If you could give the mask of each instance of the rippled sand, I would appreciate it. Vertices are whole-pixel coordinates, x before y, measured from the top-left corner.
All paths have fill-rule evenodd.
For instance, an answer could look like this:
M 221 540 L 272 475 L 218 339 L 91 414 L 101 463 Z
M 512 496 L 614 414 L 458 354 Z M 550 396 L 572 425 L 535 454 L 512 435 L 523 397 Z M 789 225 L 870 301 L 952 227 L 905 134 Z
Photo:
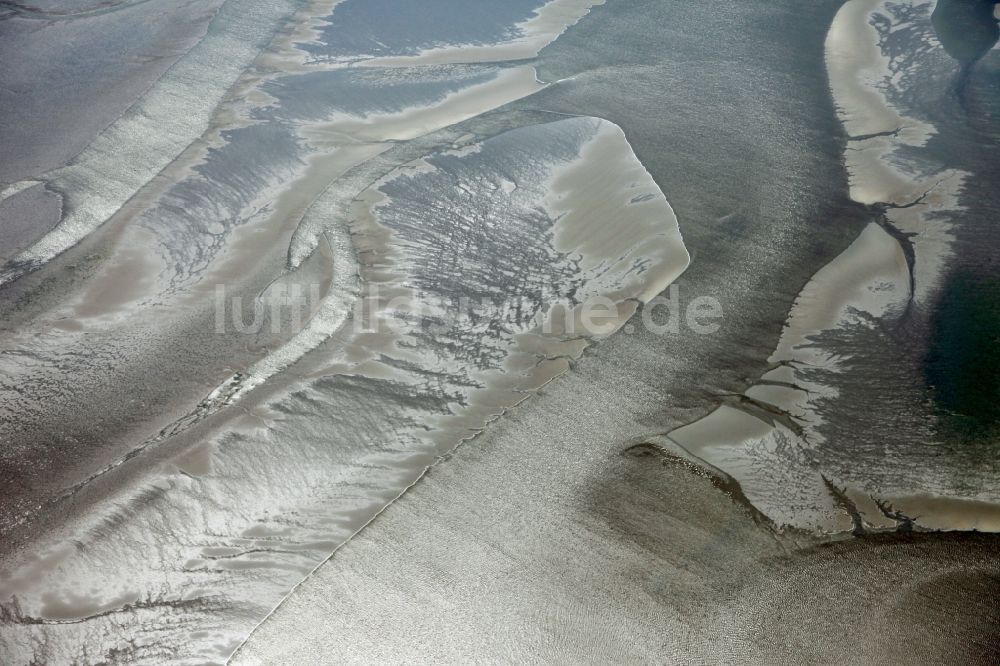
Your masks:
M 922 104 L 951 64 L 930 34 L 927 7 L 856 0 L 810 4 L 549 1 L 411 3 L 404 0 L 333 0 L 258 5 L 205 3 L 172 29 L 150 21 L 156 3 L 48 6 L 0 16 L 0 28 L 37 50 L 74 34 L 108 70 L 82 72 L 66 107 L 90 113 L 70 130 L 43 90 L 24 98 L 47 123 L 0 129 L 18 141 L 1 188 L 0 473 L 6 482 L 0 510 L 0 663 L 369 663 L 373 661 L 676 661 L 680 663 L 929 663 L 994 658 L 995 541 L 991 535 L 938 534 L 930 530 L 996 530 L 996 469 L 943 437 L 920 366 L 952 264 L 970 256 L 966 212 L 991 201 L 975 189 L 989 179 L 973 125 L 926 113 Z M 709 333 L 693 328 L 690 303 L 712 297 L 723 313 Z M 109 57 L 92 39 L 102 33 L 119 39 L 128 58 Z M 82 90 L 110 81 L 105 103 Z M 6 84 L 32 69 L 7 69 Z

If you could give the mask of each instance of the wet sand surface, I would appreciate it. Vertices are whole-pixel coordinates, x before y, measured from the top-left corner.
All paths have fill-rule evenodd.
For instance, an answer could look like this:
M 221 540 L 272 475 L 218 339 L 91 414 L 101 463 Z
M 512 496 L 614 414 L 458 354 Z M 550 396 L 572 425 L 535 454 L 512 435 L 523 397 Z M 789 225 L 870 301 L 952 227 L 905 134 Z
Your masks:
M 87 6 L 75 7 L 59 2 L 50 7 L 33 3 L 34 11 L 15 9 L 13 15 L 0 23 L 0 56 L 6 64 L 0 77 L 0 102 L 4 109 L 4 121 L 0 129 L 0 145 L 4 145 L 4 158 L 0 168 L 0 183 L 9 184 L 39 176 L 48 170 L 65 165 L 86 147 L 100 131 L 120 117 L 182 55 L 200 41 L 220 3 L 170 3 L 152 1 L 119 4 L 109 8 L 105 3 L 92 3 L 103 11 L 89 11 Z
M 53 193 L 45 190 L 41 184 L 34 184 L 16 193 L 12 192 L 0 202 L 0 219 L 2 223 L 3 240 L 0 249 L 0 258 L 7 261 L 52 229 L 58 223 L 61 212 L 61 198 Z
M 774 505 L 742 504 L 748 496 L 723 470 L 691 478 L 701 461 L 666 456 L 656 424 L 683 419 L 683 405 L 697 406 L 697 398 L 684 396 L 684 376 L 706 391 L 706 367 L 718 372 L 719 362 L 675 338 L 669 351 L 637 336 L 613 338 L 578 363 L 572 373 L 547 386 L 541 398 L 459 449 L 298 587 L 237 653 L 234 663 L 278 663 L 290 659 L 361 663 L 371 660 L 539 659 L 551 663 L 603 662 L 609 660 L 692 663 L 986 663 L 995 658 L 997 641 L 990 597 L 996 581 L 995 537 L 928 534 L 869 536 L 816 546 L 816 532 L 775 527 L 781 522 L 847 533 L 862 509 L 861 530 L 912 528 L 909 518 L 932 505 L 895 498 L 877 505 L 866 495 L 838 489 L 806 458 L 807 477 L 793 467 L 785 478 L 766 478 L 759 489 L 764 496 L 784 498 Z M 784 295 L 792 315 L 784 334 L 770 333 L 778 351 L 726 352 L 728 343 L 707 343 L 731 370 L 741 362 L 763 368 L 825 352 L 805 341 L 845 317 L 898 316 L 910 305 L 915 284 L 928 290 L 925 280 L 913 276 L 913 256 L 890 235 L 891 227 L 853 222 L 849 204 L 832 214 L 819 208 L 802 214 L 815 241 L 827 230 L 829 246 L 800 247 L 804 263 L 827 264 L 798 297 Z M 663 187 L 678 214 L 693 261 L 681 284 L 717 284 L 734 273 L 729 252 L 706 257 L 719 246 L 683 213 L 696 214 L 708 195 L 692 206 L 685 196 L 685 178 L 659 155 L 644 162 L 668 184 Z M 795 385 L 782 365 L 766 372 L 748 396 L 780 408 Z M 718 432 L 766 433 L 783 420 L 799 431 L 794 412 L 783 417 L 777 409 L 746 415 L 744 425 L 723 424 Z M 728 331 L 737 341 L 753 330 L 754 316 L 741 309 L 732 278 L 720 290 L 743 317 Z M 761 469 L 782 470 L 796 457 L 794 444 L 773 458 L 757 457 Z M 729 225 L 752 226 L 753 214 L 728 212 L 710 229 L 718 235 Z M 637 153 L 643 157 L 642 123 L 618 110 Z M 965 530 L 984 507 L 970 505 L 946 527 Z M 867 459 L 851 468 L 859 476 L 884 474 L 884 466 Z M 925 482 L 929 470 L 903 466 L 912 485 Z M 829 232 L 834 219 L 855 237 L 853 244 Z M 567 85 L 533 98 L 538 106 L 566 93 Z M 317 626 L 302 624 L 299 618 L 320 611 L 325 622 Z M 766 252 L 753 254 L 755 270 L 767 275 Z M 742 380 L 731 375 L 715 392 L 727 393 Z M 641 348 L 642 360 L 620 367 L 629 352 Z M 584 73 L 572 81 L 582 88 L 597 74 Z M 786 263 L 797 246 L 782 238 Z M 942 528 L 940 507 L 927 527 Z M 841 435 L 837 441 L 847 455 L 856 454 Z M 968 598 L 970 611 L 950 620 Z M 772 226 L 762 237 L 781 238 Z M 583 28 L 579 41 L 594 44 Z M 891 372 L 883 381 L 906 381 Z M 777 398 L 766 387 L 785 389 Z M 667 402 L 667 416 L 654 405 Z M 675 87 L 673 100 L 686 99 Z
M 595 119 L 553 121 L 528 134 L 495 139 L 511 153 L 483 197 L 502 198 L 487 217 L 465 202 L 450 203 L 480 241 L 513 243 L 507 255 L 538 245 L 510 275 L 482 273 L 492 284 L 461 283 L 461 273 L 434 287 L 438 251 L 419 238 L 406 239 L 410 261 L 399 263 L 391 242 L 382 257 L 366 255 L 365 243 L 379 243 L 405 229 L 383 227 L 376 212 L 369 232 L 360 221 L 310 237 L 288 257 L 289 240 L 333 199 L 376 193 L 370 181 L 354 192 L 327 186 L 377 155 L 388 153 L 382 188 L 395 183 L 413 157 L 466 143 L 475 161 L 503 126 L 446 133 L 410 147 L 393 146 L 544 88 L 530 67 L 423 69 L 345 81 L 350 89 L 370 90 L 368 103 L 337 109 L 345 77 L 336 67 L 316 70 L 336 94 L 315 100 L 307 115 L 276 103 L 296 93 L 280 67 L 301 75 L 293 45 L 281 34 L 259 61 L 272 69 L 242 79 L 208 124 L 209 129 L 84 243 L 8 288 L 12 325 L 8 332 L 5 475 L 15 481 L 5 519 L 8 553 L 4 589 L 8 624 L 36 628 L 3 647 L 14 662 L 28 657 L 38 639 L 47 660 L 68 660 L 91 649 L 123 659 L 158 660 L 164 645 L 180 643 L 197 662 L 224 660 L 248 630 L 302 575 L 416 479 L 429 463 L 567 368 L 566 359 L 580 355 L 582 334 L 564 330 L 551 340 L 532 330 L 540 300 L 525 285 L 556 286 L 556 299 L 602 293 L 620 300 L 650 298 L 688 263 L 673 212 L 616 127 Z M 546 184 L 562 163 L 603 159 L 605 152 L 623 167 L 629 182 L 608 183 L 604 192 L 638 211 L 620 229 L 636 229 L 606 255 L 571 233 L 587 219 L 564 218 L 559 246 L 548 248 Z M 484 319 L 488 329 L 455 330 L 419 354 L 406 350 L 425 333 L 376 299 L 375 317 L 403 327 L 387 337 L 344 327 L 360 278 L 368 290 L 383 284 L 388 298 L 422 284 L 418 301 L 482 295 L 495 298 L 494 308 L 518 308 L 514 320 L 500 310 Z M 265 298 L 279 286 L 318 287 L 307 321 L 268 335 L 218 329 L 217 284 L 234 296 Z M 115 197 L 128 196 L 129 181 L 94 169 L 111 155 L 97 143 L 123 140 L 115 124 L 68 168 L 69 178 L 110 179 L 104 204 L 83 198 L 55 230 L 9 264 L 10 279 L 86 229 Z M 288 407 L 300 413 L 267 463 L 246 451 L 268 440 Z M 348 424 L 332 414 L 354 415 L 366 399 L 371 417 L 339 447 L 329 447 L 329 437 Z M 571 175 L 563 180 L 553 215 L 585 205 Z M 142 636 L 128 647 L 98 637 L 125 618 Z M 266 516 L 278 507 L 302 516 L 297 528 L 274 526 Z M 312 393 L 326 405 L 309 416 L 293 405 Z M 211 46 L 206 39 L 180 68 L 197 69 Z M 166 131 L 168 141 L 145 146 L 165 155 L 181 138 Z M 526 226 L 516 233 L 492 223 L 495 215 Z M 405 281 L 396 287 L 383 274 L 395 263 Z M 460 235 L 451 250 L 479 259 Z M 149 622 L 160 614 L 177 612 L 181 624 Z M 217 544 L 215 523 L 233 535 L 228 545 Z M 80 279 L 66 280 L 82 255 L 87 261 Z M 600 136 L 600 154 L 588 158 L 583 148 Z M 125 128 L 148 121 L 148 113 L 123 118 Z M 141 104 L 157 107 L 161 91 L 154 89 Z M 254 402 L 242 398 L 274 377 Z M 465 170 L 441 172 L 460 186 Z M 305 453 L 311 439 L 322 461 Z M 28 322 L 47 335 L 30 338 Z M 92 408 L 112 406 L 95 420 Z M 60 430 L 55 441 L 40 427 Z M 46 296 L 59 283 L 70 290 Z M 66 551 L 67 540 L 87 551 Z M 322 3 L 303 12 L 331 10 Z M 179 133 L 197 126 L 173 124 Z
M 715 663 L 951 663 L 995 660 L 995 538 L 928 530 L 996 530 L 993 412 L 967 397 L 964 348 L 990 339 L 954 333 L 993 296 L 976 276 L 988 273 L 996 201 L 989 85 L 997 72 L 996 50 L 965 70 L 939 45 L 927 6 L 863 1 L 702 6 L 679 2 L 434 2 L 425 7 L 397 0 L 173 5 L 154 1 L 108 6 L 22 7 L 0 23 L 33 49 L 112 26 L 147 49 L 82 76 L 74 104 L 45 116 L 60 132 L 43 138 L 42 125 L 2 121 L 15 150 L 0 202 L 2 343 L 0 634 L 2 663 L 225 663 L 245 663 L 511 660 Z M 661 293 L 688 303 L 712 296 L 724 313 L 710 333 L 661 327 L 672 306 L 652 300 Z M 581 330 L 584 301 L 599 296 L 611 304 L 601 327 Z M 939 308 L 941 292 L 968 283 L 973 305 Z M 6 70 L 10 81 L 50 76 L 25 66 Z M 51 100 L 38 90 L 27 107 L 50 110 Z M 74 108 L 87 117 L 75 125 L 57 116 Z M 115 86 L 98 104 L 99 81 Z
M 537 424 L 515 422 L 477 450 L 466 449 L 434 471 L 298 588 L 235 655 L 234 664 L 501 661 L 556 663 L 829 664 L 843 662 L 872 664 L 987 663 L 996 658 L 996 538 L 987 536 L 883 535 L 811 546 L 808 540 L 770 534 L 710 481 L 646 446 L 598 451 L 592 440 L 547 437 L 545 447 L 526 445 L 513 449 L 516 431 Z M 610 436 L 598 419 L 587 419 L 588 432 Z M 546 469 L 546 483 L 524 473 L 533 468 Z M 559 413 L 552 400 L 543 400 L 549 418 Z

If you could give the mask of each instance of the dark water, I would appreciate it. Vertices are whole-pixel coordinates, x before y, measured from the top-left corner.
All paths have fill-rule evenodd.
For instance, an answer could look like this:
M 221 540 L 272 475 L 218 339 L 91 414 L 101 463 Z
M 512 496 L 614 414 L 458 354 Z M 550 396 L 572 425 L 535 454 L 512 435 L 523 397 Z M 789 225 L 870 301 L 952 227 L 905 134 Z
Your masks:
M 1000 422 L 1000 312 L 1000 280 L 995 273 L 984 275 L 955 270 L 941 295 L 941 304 L 936 314 L 931 348 L 926 361 L 927 380 L 934 392 L 944 433 L 968 445 L 991 444 L 991 451 L 998 441 L 997 427 Z
M 541 3 L 536 0 L 518 0 L 468 3 L 461 0 L 433 0 L 418 3 L 405 0 L 378 0 L 362 2 L 355 0 L 342 4 L 331 18 L 330 25 L 322 30 L 322 44 L 305 46 L 316 59 L 350 59 L 365 55 L 376 56 L 414 55 L 420 51 L 442 44 L 483 44 L 495 42 L 511 33 L 513 24 L 528 19 Z
M 958 232 L 960 247 L 956 261 L 942 290 L 925 371 L 939 408 L 943 435 L 971 446 L 990 445 L 990 451 L 999 441 L 997 426 L 1000 419 L 1000 284 L 1000 268 L 995 255 L 1000 245 L 1000 230 L 995 223 L 1000 210 L 996 202 L 996 186 L 1000 179 L 1000 114 L 1000 58 L 993 48 L 1000 37 L 993 1 L 938 2 L 930 19 L 943 48 L 957 63 L 956 85 L 943 104 L 951 115 L 937 149 L 975 174 L 964 195 L 969 204 Z
M 996 43 L 1000 34 L 994 14 L 995 3 L 991 0 L 939 0 L 935 5 L 931 20 L 936 35 L 947 53 L 966 67 L 972 65 L 986 54 Z

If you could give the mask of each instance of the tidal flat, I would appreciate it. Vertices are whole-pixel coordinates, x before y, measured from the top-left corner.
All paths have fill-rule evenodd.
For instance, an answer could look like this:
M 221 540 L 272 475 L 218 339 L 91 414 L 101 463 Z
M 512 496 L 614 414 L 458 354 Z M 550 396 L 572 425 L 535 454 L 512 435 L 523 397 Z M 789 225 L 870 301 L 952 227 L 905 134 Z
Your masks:
M 280 0 L 143 0 L 95 4 L 0 2 L 0 257 L 0 662 L 7 664 L 559 663 L 918 664 L 991 663 L 1000 660 L 996 610 L 1000 500 L 996 273 L 1000 55 L 994 3 L 975 0 L 695 3 L 670 0 Z

